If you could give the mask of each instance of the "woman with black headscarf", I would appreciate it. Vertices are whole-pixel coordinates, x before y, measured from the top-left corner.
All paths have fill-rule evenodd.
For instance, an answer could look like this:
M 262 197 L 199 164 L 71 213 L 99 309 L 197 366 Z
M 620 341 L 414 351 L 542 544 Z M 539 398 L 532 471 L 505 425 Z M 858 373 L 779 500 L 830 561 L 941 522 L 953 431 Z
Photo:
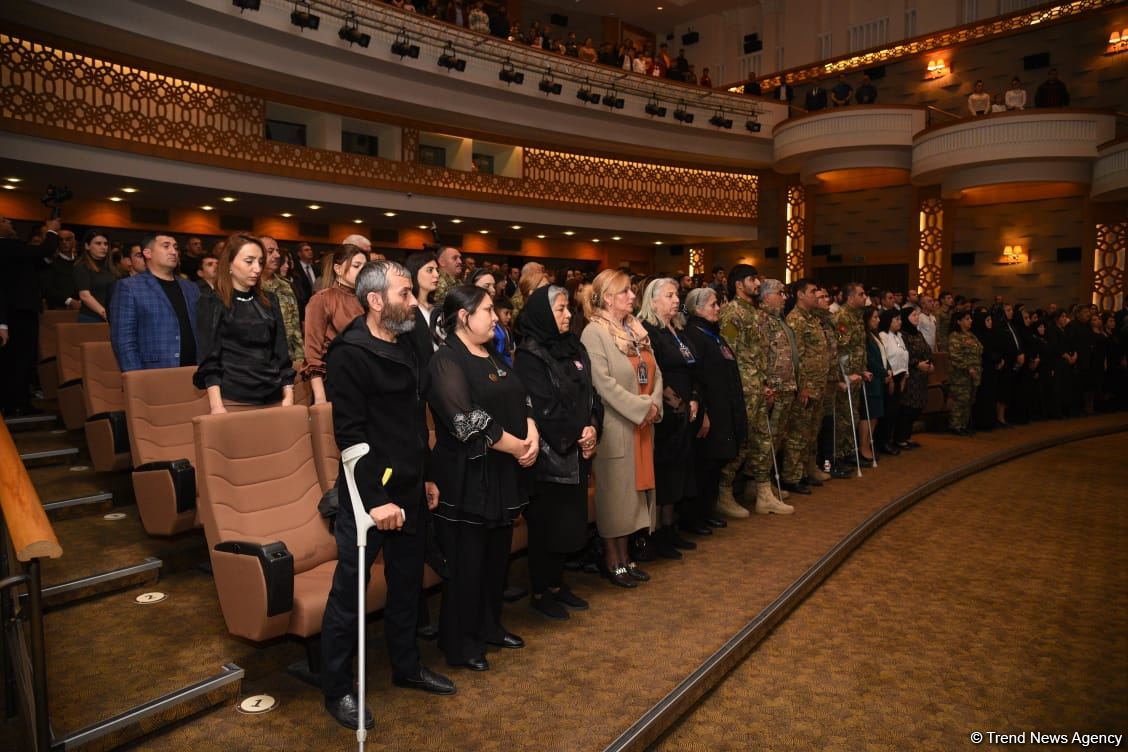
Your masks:
M 1021 323 L 1020 317 L 1016 315 L 1014 307 L 1010 304 L 997 304 L 991 313 L 994 346 L 994 350 L 1004 360 L 1003 367 L 997 372 L 998 380 L 995 398 L 996 421 L 1001 428 L 1009 425 L 1008 419 L 1014 417 L 1010 413 L 1021 412 L 1022 408 L 1016 405 L 1018 397 L 1018 374 L 1024 371 L 1025 356 L 1023 342 L 1019 334 Z
M 528 560 L 531 584 L 530 607 L 549 618 L 561 620 L 569 618 L 567 607 L 581 611 L 589 607 L 586 601 L 575 595 L 561 579 L 566 555 L 583 547 L 587 538 L 588 509 L 587 494 L 591 464 L 602 423 L 602 404 L 592 385 L 590 358 L 578 338 L 570 330 L 571 313 L 566 289 L 555 285 L 537 288 L 525 302 L 519 324 L 522 337 L 513 365 L 531 397 L 533 416 L 540 430 L 540 450 L 535 467 L 535 489 L 525 515 L 529 530 Z
M 972 409 L 972 427 L 976 430 L 991 430 L 997 426 L 996 404 L 1000 383 L 1000 374 L 1005 366 L 1005 358 L 998 348 L 998 344 L 995 336 L 991 312 L 982 308 L 973 312 L 972 332 L 982 346 L 981 367 L 981 380 Z
M 1055 360 L 1052 347 L 1048 339 L 1048 317 L 1041 317 L 1031 323 L 1030 330 L 1028 369 L 1033 382 L 1031 412 L 1033 419 L 1044 420 L 1053 417 L 1055 413 L 1056 398 L 1055 391 Z
M 901 336 L 909 355 L 908 374 L 898 408 L 894 437 L 894 445 L 901 449 L 911 449 L 920 446 L 917 442 L 911 441 L 913 425 L 926 406 L 929 378 L 935 367 L 932 358 L 932 351 L 923 335 L 917 327 L 921 314 L 918 308 L 904 308 L 900 310 L 901 322 Z

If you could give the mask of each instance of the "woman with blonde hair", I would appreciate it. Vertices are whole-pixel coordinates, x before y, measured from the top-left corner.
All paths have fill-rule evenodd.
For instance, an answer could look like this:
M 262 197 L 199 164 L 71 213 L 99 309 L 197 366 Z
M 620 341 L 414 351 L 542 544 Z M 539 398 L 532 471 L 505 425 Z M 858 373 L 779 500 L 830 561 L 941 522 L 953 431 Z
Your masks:
M 598 531 L 604 540 L 604 574 L 615 585 L 629 589 L 650 578 L 629 559 L 628 536 L 641 529 L 653 531 L 656 516 L 653 424 L 661 420 L 663 383 L 645 327 L 633 316 L 634 295 L 628 274 L 618 270 L 604 270 L 593 280 L 591 295 L 583 302 L 589 325 L 584 329 L 581 340 L 590 357 L 593 384 L 605 407 L 603 432 L 594 461 L 594 470 L 597 477 L 595 501 Z
M 330 343 L 340 333 L 357 317 L 365 313 L 355 293 L 355 283 L 358 272 L 368 260 L 367 252 L 359 247 L 351 244 L 341 244 L 326 260 L 318 291 L 311 298 L 306 308 L 304 330 L 304 349 L 305 361 L 303 376 L 311 383 L 315 405 L 327 402 L 324 381 L 326 373 L 325 359 Z

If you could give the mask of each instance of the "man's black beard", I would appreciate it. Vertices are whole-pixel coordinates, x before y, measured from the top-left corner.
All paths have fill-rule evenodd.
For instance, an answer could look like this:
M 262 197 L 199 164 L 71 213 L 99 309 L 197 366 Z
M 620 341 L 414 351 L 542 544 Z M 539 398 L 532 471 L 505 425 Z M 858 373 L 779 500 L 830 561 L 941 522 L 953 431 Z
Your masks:
M 394 335 L 406 334 L 414 329 L 416 321 L 414 307 L 401 307 L 389 305 L 385 309 L 381 321 L 381 325 L 385 330 Z

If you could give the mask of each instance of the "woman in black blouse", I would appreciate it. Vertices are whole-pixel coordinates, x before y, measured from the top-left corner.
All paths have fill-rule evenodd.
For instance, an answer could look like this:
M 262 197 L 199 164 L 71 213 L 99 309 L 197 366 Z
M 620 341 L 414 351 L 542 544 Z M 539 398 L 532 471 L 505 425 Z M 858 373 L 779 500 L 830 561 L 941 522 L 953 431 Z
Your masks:
M 912 440 L 913 425 L 926 406 L 929 377 L 935 368 L 932 358 L 932 350 L 917 326 L 921 316 L 919 308 L 901 308 L 901 336 L 909 355 L 908 374 L 898 408 L 896 425 L 894 431 L 894 445 L 900 449 L 911 449 L 919 447 L 919 443 Z
M 83 238 L 83 250 L 74 266 L 73 276 L 79 299 L 82 305 L 78 318 L 79 323 L 100 323 L 106 321 L 111 287 L 117 278 L 116 269 L 109 257 L 109 237 L 101 230 L 91 229 L 86 232 Z
M 411 275 L 413 293 L 419 304 L 415 314 L 416 322 L 414 329 L 408 336 L 416 352 L 421 372 L 425 371 L 437 346 L 433 331 L 433 323 L 440 313 L 435 307 L 431 298 L 439 283 L 439 272 L 435 255 L 427 250 L 409 255 L 405 262 L 405 267 Z
M 655 425 L 654 454 L 656 501 L 659 508 L 659 526 L 653 536 L 656 553 L 665 558 L 682 559 L 679 549 L 691 550 L 696 548 L 696 544 L 681 537 L 674 528 L 675 508 L 696 507 L 697 489 L 692 459 L 693 447 L 693 432 L 690 425 L 697 421 L 699 406 L 695 371 L 698 359 L 683 330 L 684 320 L 680 313 L 677 282 L 669 278 L 659 278 L 650 282 L 644 290 L 640 316 L 649 335 L 658 367 L 663 375 L 664 419 Z M 708 525 L 684 516 L 681 527 L 701 536 L 713 533 Z
M 436 442 L 431 455 L 431 475 L 442 494 L 434 514 L 439 543 L 446 557 L 451 576 L 445 581 L 438 640 L 449 664 L 483 672 L 490 667 L 485 657 L 486 644 L 521 649 L 524 641 L 503 629 L 500 620 L 514 521 L 527 503 L 528 493 L 525 468 L 532 467 L 538 456 L 540 436 L 530 413 L 529 399 L 519 375 L 504 367 L 488 347 L 496 320 L 492 299 L 485 289 L 462 285 L 447 292 L 439 324 L 446 340 L 431 359 L 423 391 L 435 421 Z
M 588 516 L 587 494 L 591 463 L 602 421 L 602 403 L 593 390 L 590 358 L 578 338 L 570 330 L 571 317 L 566 289 L 555 285 L 535 290 L 523 306 L 520 327 L 523 337 L 515 358 L 515 368 L 529 392 L 542 441 L 535 469 L 535 492 L 524 515 L 529 527 L 528 565 L 531 574 L 531 607 L 549 618 L 563 620 L 570 616 L 565 606 L 579 610 L 587 609 L 588 603 L 574 594 L 562 581 L 565 556 L 582 548 L 587 540 Z
M 196 388 L 207 389 L 211 414 L 226 413 L 228 409 L 270 405 L 279 402 L 285 406 L 293 404 L 293 386 L 295 374 L 288 351 L 285 328 L 277 299 L 260 288 L 259 282 L 265 255 L 263 247 L 257 238 L 239 234 L 229 237 L 219 262 L 215 290 L 203 293 L 197 307 L 197 330 L 201 356 L 194 380 Z

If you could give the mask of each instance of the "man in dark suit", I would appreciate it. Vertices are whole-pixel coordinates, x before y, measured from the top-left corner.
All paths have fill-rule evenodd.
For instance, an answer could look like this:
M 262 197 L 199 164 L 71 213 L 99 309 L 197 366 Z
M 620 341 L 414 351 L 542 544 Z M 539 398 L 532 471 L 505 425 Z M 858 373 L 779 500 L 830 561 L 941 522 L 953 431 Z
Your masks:
M 176 274 L 179 257 L 176 240 L 165 233 L 147 236 L 142 244 L 148 267 L 144 273 L 120 281 L 112 298 L 110 311 L 111 341 L 121 371 L 189 366 L 197 364 L 196 308 L 201 292 L 196 284 L 180 278 Z
M 46 233 L 39 245 L 27 244 L 19 240 L 11 223 L 7 218 L 0 218 L 0 407 L 7 418 L 37 412 L 30 404 L 30 393 L 36 365 L 41 296 L 40 275 L 45 263 L 52 257 L 58 247 L 60 222 L 57 218 L 46 222 Z
M 78 310 L 82 308 L 74 276 L 74 269 L 77 256 L 76 249 L 76 239 L 73 231 L 66 229 L 59 229 L 57 250 L 50 258 L 41 275 L 42 292 L 48 309 L 63 309 Z
M 291 276 L 303 323 L 306 306 L 316 290 L 318 271 L 312 247 L 307 243 L 299 243 L 297 257 Z
M 828 98 L 826 89 L 822 88 L 820 82 L 816 81 L 813 86 L 806 95 L 805 102 L 805 109 L 809 112 L 819 111 L 826 108 L 828 103 Z

